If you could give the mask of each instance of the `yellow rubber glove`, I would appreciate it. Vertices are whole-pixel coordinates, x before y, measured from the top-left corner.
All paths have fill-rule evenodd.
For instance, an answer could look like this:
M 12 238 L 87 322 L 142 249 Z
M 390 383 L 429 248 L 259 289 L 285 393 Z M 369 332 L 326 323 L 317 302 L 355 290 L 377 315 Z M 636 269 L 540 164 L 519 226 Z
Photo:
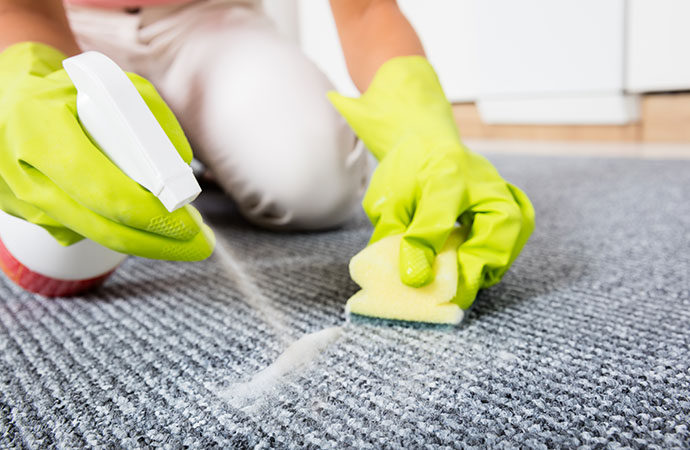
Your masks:
M 425 58 L 418 56 L 406 56 L 392 59 L 382 65 L 366 92 L 359 99 L 347 98 L 333 92 L 328 95 L 332 102 L 379 161 L 363 202 L 363 207 L 375 228 L 370 243 L 391 235 L 404 233 L 401 241 L 399 265 L 401 281 L 417 288 L 433 281 L 432 263 L 458 220 L 470 228 L 467 240 L 458 248 L 459 278 L 457 296 L 453 301 L 465 310 L 473 303 L 479 289 L 490 286 L 498 282 L 522 249 L 534 228 L 534 210 L 528 198 L 522 191 L 503 180 L 495 169 L 485 158 L 468 150 L 461 142 L 451 109 L 433 69 Z
M 0 53 L 0 208 L 11 214 L 43 227 L 61 244 L 70 245 L 86 237 L 119 252 L 157 259 L 184 260 L 201 260 L 211 255 L 215 243 L 213 233 L 203 222 L 199 213 L 189 205 L 170 214 L 155 196 L 125 175 L 91 142 L 80 125 L 76 109 L 76 90 L 61 64 L 66 55 L 51 47 L 36 43 L 19 43 Z M 184 160 L 188 163 L 193 159 L 191 149 L 177 120 L 150 83 L 135 75 L 129 75 L 137 89 Z

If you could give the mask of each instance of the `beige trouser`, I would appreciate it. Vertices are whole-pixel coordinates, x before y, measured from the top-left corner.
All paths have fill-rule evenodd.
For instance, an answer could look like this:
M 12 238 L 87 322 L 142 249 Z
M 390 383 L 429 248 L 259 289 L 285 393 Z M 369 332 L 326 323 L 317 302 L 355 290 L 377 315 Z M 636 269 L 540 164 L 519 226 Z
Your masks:
M 98 50 L 108 55 L 125 69 L 148 78 L 157 88 L 177 116 L 191 143 L 196 155 L 210 170 L 226 192 L 234 198 L 243 214 L 251 221 L 266 227 L 313 229 L 338 225 L 348 218 L 360 200 L 366 179 L 366 154 L 345 122 L 330 104 L 324 94 L 332 88 L 329 81 L 300 51 L 297 46 L 280 36 L 255 1 L 200 0 L 187 4 L 144 8 L 134 11 L 68 7 L 69 20 L 83 50 Z

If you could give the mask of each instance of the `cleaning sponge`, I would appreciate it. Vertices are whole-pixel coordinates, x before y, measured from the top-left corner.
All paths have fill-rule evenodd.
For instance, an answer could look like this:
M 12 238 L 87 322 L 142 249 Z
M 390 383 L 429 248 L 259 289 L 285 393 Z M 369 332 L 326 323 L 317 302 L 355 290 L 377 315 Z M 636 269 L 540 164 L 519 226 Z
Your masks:
M 400 278 L 398 267 L 399 252 L 402 235 L 389 236 L 365 248 L 352 258 L 349 267 L 351 277 L 362 289 L 349 299 L 346 306 L 346 313 L 396 320 L 448 324 L 457 324 L 463 319 L 464 311 L 452 301 L 457 295 L 458 276 L 457 248 L 466 238 L 466 230 L 460 227 L 453 230 L 434 262 L 433 269 L 435 277 L 432 283 L 419 288 L 414 288 L 403 284 Z

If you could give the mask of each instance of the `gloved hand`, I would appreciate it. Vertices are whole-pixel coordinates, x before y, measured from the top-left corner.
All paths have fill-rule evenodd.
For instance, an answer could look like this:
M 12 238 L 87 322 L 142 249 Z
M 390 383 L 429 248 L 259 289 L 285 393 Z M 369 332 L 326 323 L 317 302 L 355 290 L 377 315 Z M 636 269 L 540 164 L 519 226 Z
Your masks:
M 70 245 L 86 237 L 116 251 L 150 258 L 176 260 L 202 260 L 212 253 L 215 242 L 213 234 L 203 222 L 199 213 L 189 205 L 170 214 L 155 196 L 122 173 L 88 138 L 78 120 L 76 106 L 76 90 L 60 63 L 66 56 L 52 47 L 36 43 L 19 43 L 0 53 L 0 208 L 11 214 L 43 227 L 61 244 Z M 128 75 L 184 160 L 188 163 L 193 159 L 191 149 L 177 120 L 150 83 L 135 75 Z
M 459 280 L 457 295 L 453 301 L 463 309 L 469 308 L 480 289 L 497 283 L 518 255 L 534 228 L 534 210 L 528 198 L 522 191 L 503 180 L 495 169 L 485 158 L 468 150 L 461 142 L 451 109 L 432 67 L 425 58 L 418 56 L 393 58 L 382 65 L 365 93 L 358 99 L 347 98 L 332 92 L 328 97 L 379 161 L 362 204 L 375 228 L 370 243 L 395 234 L 404 234 L 401 242 L 399 266 L 401 281 L 417 288 L 433 281 L 432 263 L 457 221 L 470 228 L 467 240 L 458 248 Z

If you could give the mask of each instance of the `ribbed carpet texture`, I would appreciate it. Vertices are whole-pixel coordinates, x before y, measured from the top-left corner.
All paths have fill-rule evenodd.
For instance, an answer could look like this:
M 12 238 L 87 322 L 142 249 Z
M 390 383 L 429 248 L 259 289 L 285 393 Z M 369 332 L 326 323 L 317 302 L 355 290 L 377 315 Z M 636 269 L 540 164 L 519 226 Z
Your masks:
M 198 206 L 218 232 L 219 246 L 212 258 L 200 263 L 172 263 L 130 258 L 101 289 L 81 298 L 46 299 L 22 291 L 3 278 L 0 284 L 0 447 L 51 448 L 550 448 L 690 448 L 690 162 L 500 156 L 490 157 L 504 177 L 527 191 L 537 211 L 537 230 L 501 284 L 481 292 L 465 323 L 458 327 L 409 326 L 388 322 L 344 319 L 344 304 L 358 288 L 348 277 L 347 261 L 366 244 L 372 230 L 363 213 L 340 229 L 321 233 L 278 233 L 256 229 L 242 220 L 217 191 L 204 192 Z

